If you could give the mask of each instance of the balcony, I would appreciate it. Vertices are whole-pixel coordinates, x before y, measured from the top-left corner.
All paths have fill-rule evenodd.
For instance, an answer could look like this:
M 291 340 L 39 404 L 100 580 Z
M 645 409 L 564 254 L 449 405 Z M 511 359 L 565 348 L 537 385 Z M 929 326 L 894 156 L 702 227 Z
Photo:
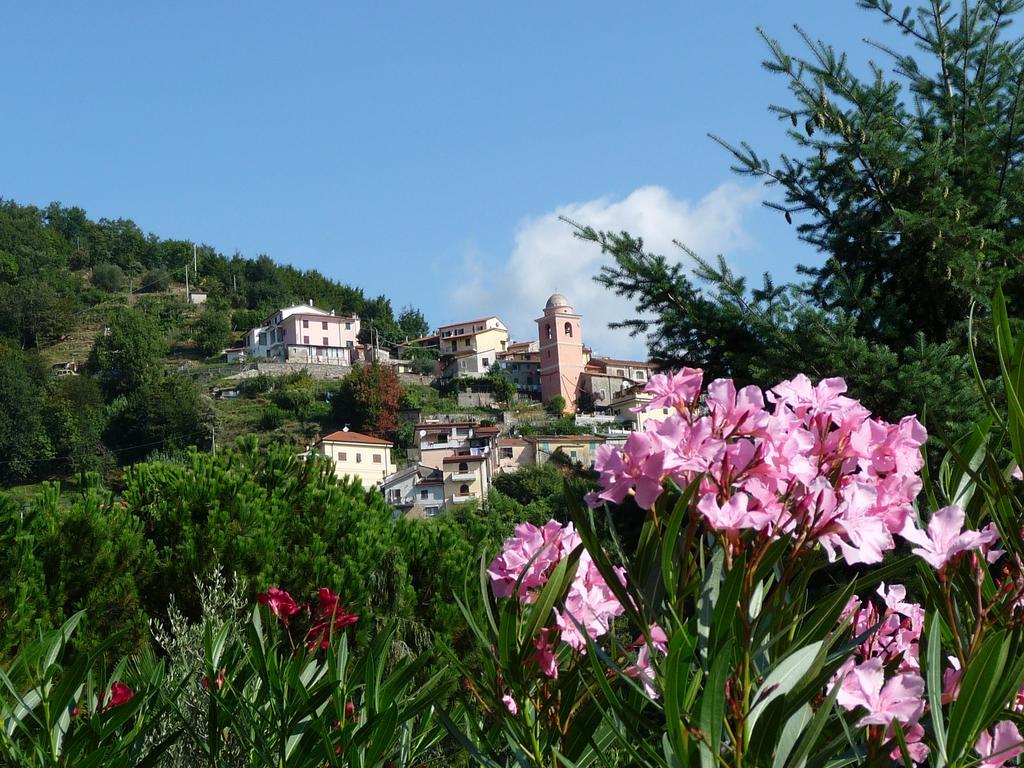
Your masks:
M 451 498 L 452 503 L 459 504 L 471 502 L 479 499 L 479 494 L 473 493 L 467 494 L 453 494 Z
M 456 481 L 472 481 L 477 479 L 476 473 L 472 471 L 464 471 L 454 470 L 451 475 L 451 480 Z

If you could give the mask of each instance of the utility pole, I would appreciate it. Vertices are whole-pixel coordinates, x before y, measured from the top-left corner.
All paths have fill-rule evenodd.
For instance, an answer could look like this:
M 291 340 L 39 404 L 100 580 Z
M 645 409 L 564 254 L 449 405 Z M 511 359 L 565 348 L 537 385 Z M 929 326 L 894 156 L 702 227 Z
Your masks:
M 185 277 L 186 299 L 186 303 L 190 303 L 189 289 L 188 278 L 188 274 L 187 261 L 185 267 Z
M 193 273 L 195 279 L 197 276 L 197 246 L 193 243 Z

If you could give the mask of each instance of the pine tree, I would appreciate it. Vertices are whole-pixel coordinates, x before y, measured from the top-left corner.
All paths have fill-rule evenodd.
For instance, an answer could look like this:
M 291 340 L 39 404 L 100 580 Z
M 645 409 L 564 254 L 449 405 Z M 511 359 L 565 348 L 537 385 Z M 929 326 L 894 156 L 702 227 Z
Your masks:
M 862 77 L 852 71 L 844 55 L 800 31 L 807 53 L 794 57 L 762 31 L 770 53 L 764 67 L 789 81 L 790 101 L 769 107 L 785 125 L 796 152 L 771 163 L 745 142 L 735 146 L 713 136 L 734 155 L 734 170 L 782 189 L 784 201 L 766 203 L 824 256 L 821 267 L 800 267 L 807 280 L 795 285 L 775 285 L 767 273 L 760 288 L 752 289 L 720 259 L 715 264 L 683 248 L 697 265 L 692 280 L 686 267 L 644 251 L 642 242 L 629 236 L 583 229 L 580 234 L 607 249 L 615 259 L 596 279 L 635 301 L 640 318 L 622 324 L 636 333 L 648 333 L 654 356 L 667 365 L 700 365 L 717 374 L 768 385 L 801 370 L 815 376 L 843 375 L 870 407 L 890 417 L 926 410 L 930 428 L 952 434 L 971 419 L 978 405 L 967 354 L 968 319 L 972 306 L 979 304 L 975 335 L 983 376 L 997 372 L 987 344 L 986 303 L 998 284 L 1013 298 L 1024 290 L 1024 234 L 1019 215 L 1024 199 L 1024 92 L 1024 40 L 1007 34 L 1009 23 L 1024 10 L 1024 0 L 978 0 L 955 6 L 939 0 L 897 12 L 889 0 L 859 0 L 859 4 L 899 32 L 905 44 L 899 48 L 872 44 L 890 60 L 890 70 L 875 66 Z

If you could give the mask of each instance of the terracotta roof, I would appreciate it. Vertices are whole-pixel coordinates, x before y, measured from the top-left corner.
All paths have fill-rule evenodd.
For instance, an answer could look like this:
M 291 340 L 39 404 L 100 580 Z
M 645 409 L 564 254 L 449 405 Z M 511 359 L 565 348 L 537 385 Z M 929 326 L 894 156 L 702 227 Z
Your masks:
M 658 367 L 653 363 L 641 361 L 625 360 L 600 357 L 592 357 L 590 361 L 606 365 L 622 365 L 632 367 L 640 367 L 652 369 Z
M 404 342 L 403 341 L 403 345 L 408 345 L 439 338 L 439 334 L 435 333 L 420 337 L 414 339 L 410 339 Z
M 500 438 L 497 442 L 498 447 L 517 446 L 526 446 L 530 444 L 527 440 L 518 438 Z
M 443 463 L 457 463 L 473 461 L 484 461 L 487 457 L 480 455 L 461 455 L 457 456 L 452 456 L 443 458 Z
M 604 442 L 606 438 L 602 435 L 590 433 L 579 435 L 532 435 L 524 438 L 531 443 L 540 442 L 566 442 L 577 443 Z
M 443 479 L 425 479 L 419 481 L 414 484 L 415 486 L 432 485 L 443 485 L 444 482 Z
M 477 434 L 499 434 L 501 430 L 499 427 L 493 426 L 481 426 L 475 428 L 474 431 Z
M 386 446 L 393 446 L 392 442 L 379 438 L 352 431 L 345 431 L 339 430 L 322 437 L 321 442 L 351 443 L 358 444 L 366 444 Z
M 478 422 L 464 421 L 459 422 L 435 422 L 419 423 L 415 425 L 415 429 L 439 428 L 458 427 L 476 427 Z
M 472 325 L 476 323 L 485 322 L 491 319 L 501 320 L 496 315 L 492 315 L 472 320 L 453 323 L 440 326 L 438 330 L 450 328 L 455 328 L 463 326 Z M 467 336 L 471 334 L 463 334 Z

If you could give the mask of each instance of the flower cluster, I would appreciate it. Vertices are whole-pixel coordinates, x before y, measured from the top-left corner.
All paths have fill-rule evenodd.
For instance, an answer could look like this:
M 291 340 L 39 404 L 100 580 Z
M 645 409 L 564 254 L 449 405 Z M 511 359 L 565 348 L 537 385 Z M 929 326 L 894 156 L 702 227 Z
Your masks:
M 562 607 L 555 609 L 555 627 L 545 629 L 537 639 L 535 659 L 541 669 L 548 677 L 557 678 L 556 638 L 579 652 L 585 654 L 588 638 L 595 640 L 607 633 L 613 618 L 622 615 L 623 609 L 587 552 L 583 549 Z M 580 539 L 572 524 L 563 525 L 552 519 L 541 528 L 527 522 L 518 525 L 512 537 L 505 541 L 502 552 L 490 563 L 488 570 L 494 595 L 499 598 L 515 596 L 523 603 L 533 603 L 537 593 L 547 582 L 553 569 L 580 545 Z M 617 576 L 624 582 L 624 571 L 616 569 Z
M 594 460 L 603 489 L 589 500 L 619 503 L 632 494 L 640 506 L 649 507 L 661 495 L 666 479 L 684 487 L 699 479 L 697 509 L 708 529 L 714 532 L 731 552 L 738 546 L 745 531 L 772 541 L 786 535 L 800 546 L 821 545 L 832 562 L 842 557 L 848 564 L 877 563 L 895 546 L 894 536 L 902 536 L 918 546 L 915 551 L 939 569 L 968 549 L 987 549 L 996 539 L 995 529 L 962 532 L 963 512 L 955 506 L 936 513 L 925 532 L 918 527 L 912 504 L 921 489 L 922 446 L 928 437 L 924 428 L 912 415 L 893 425 L 873 417 L 858 401 L 845 395 L 846 383 L 837 377 L 814 384 L 802 374 L 765 392 L 753 385 L 738 389 L 730 379 L 713 380 L 701 400 L 702 370 L 684 369 L 678 373 L 652 376 L 645 391 L 653 397 L 647 409 L 671 407 L 675 411 L 663 420 L 648 419 L 644 431 L 630 434 L 623 449 L 601 445 Z
M 358 620 L 358 616 L 345 610 L 338 595 L 328 588 L 321 587 L 318 593 L 317 604 L 301 607 L 289 593 L 272 585 L 266 592 L 257 595 L 257 602 L 266 607 L 280 620 L 285 627 L 289 627 L 292 617 L 303 611 L 309 618 L 310 624 L 305 640 L 308 650 L 312 652 L 318 648 L 325 649 L 329 647 L 331 638 Z

